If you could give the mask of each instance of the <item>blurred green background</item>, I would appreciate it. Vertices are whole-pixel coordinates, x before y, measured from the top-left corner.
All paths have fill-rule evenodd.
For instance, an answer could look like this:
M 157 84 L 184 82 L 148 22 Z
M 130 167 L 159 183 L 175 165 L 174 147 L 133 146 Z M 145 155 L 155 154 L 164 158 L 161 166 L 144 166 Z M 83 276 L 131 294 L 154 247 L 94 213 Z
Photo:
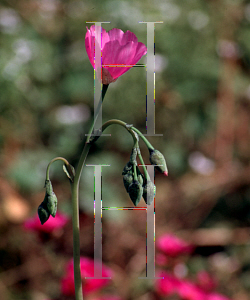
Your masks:
M 113 28 L 133 31 L 140 42 L 146 43 L 146 25 L 137 23 L 141 21 L 164 21 L 155 25 L 155 59 L 156 69 L 155 116 L 156 132 L 164 136 L 149 138 L 150 142 L 165 155 L 169 170 L 168 179 L 156 172 L 156 236 L 167 231 L 181 232 L 199 247 L 223 246 L 229 248 L 228 256 L 239 253 L 238 243 L 245 250 L 244 262 L 238 257 L 244 279 L 237 281 L 237 288 L 226 291 L 227 295 L 239 300 L 248 299 L 250 274 L 249 236 L 250 216 L 250 142 L 250 1 L 236 0 L 208 0 L 102 1 L 18 0 L 2 1 L 0 3 L 0 232 L 0 253 L 2 263 L 0 267 L 0 289 L 4 299 L 43 299 L 43 295 L 58 297 L 58 292 L 51 293 L 29 277 L 15 279 L 15 268 L 19 268 L 28 261 L 27 249 L 32 242 L 32 237 L 23 232 L 22 225 L 25 220 L 35 214 L 37 207 L 43 199 L 45 174 L 48 162 L 56 156 L 64 156 L 71 164 L 76 165 L 93 116 L 94 96 L 94 73 L 86 52 L 84 43 L 87 21 L 111 21 L 103 26 L 107 31 Z M 114 126 L 109 131 L 112 137 L 103 137 L 92 147 L 86 164 L 107 164 L 111 166 L 103 168 L 102 188 L 103 206 L 131 206 L 131 202 L 123 186 L 121 172 L 129 157 L 132 145 L 131 138 L 124 129 Z M 146 134 L 146 68 L 133 68 L 110 85 L 103 106 L 103 121 L 116 118 L 132 124 Z M 70 211 L 70 186 L 59 161 L 51 167 L 51 179 L 59 201 L 59 210 L 66 213 Z M 144 236 L 145 216 L 135 220 L 135 213 L 105 212 L 103 218 L 105 222 L 119 226 L 121 235 L 135 226 L 135 234 Z M 83 214 L 93 218 L 94 178 L 93 168 L 84 168 L 81 184 L 80 207 Z M 196 235 L 202 229 L 218 233 L 221 228 L 227 229 L 233 235 L 234 230 L 242 230 L 237 239 L 210 239 L 211 235 Z M 82 253 L 86 255 L 93 253 L 92 244 L 83 244 Z M 143 144 L 141 149 L 145 162 L 149 163 L 147 150 Z M 61 257 L 71 255 L 71 239 L 65 253 Z M 11 269 L 14 279 L 7 281 Z M 139 63 L 147 63 L 144 56 Z

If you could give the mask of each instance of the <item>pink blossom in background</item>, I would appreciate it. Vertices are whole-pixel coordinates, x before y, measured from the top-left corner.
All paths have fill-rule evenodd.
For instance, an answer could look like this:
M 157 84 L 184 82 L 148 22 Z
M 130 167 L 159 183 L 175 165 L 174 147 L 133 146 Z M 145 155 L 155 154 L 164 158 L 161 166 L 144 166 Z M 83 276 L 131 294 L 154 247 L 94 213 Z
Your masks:
M 189 280 L 185 279 L 179 279 L 170 273 L 165 271 L 157 273 L 157 277 L 164 277 L 164 279 L 157 279 L 155 282 L 155 290 L 158 295 L 165 297 L 169 296 L 178 295 L 180 300 L 230 300 L 229 298 L 221 294 L 214 292 L 209 292 L 205 289 L 202 288 L 195 283 Z
M 83 294 L 87 294 L 94 291 L 98 290 L 108 285 L 111 281 L 110 279 L 85 279 L 85 277 L 94 277 L 94 260 L 86 257 L 81 257 L 80 262 L 80 267 L 83 284 Z M 64 295 L 71 296 L 75 295 L 74 284 L 74 272 L 73 259 L 67 264 L 66 269 L 66 273 L 64 277 L 62 278 L 61 283 L 61 290 Z M 102 276 L 105 277 L 110 277 L 112 276 L 112 272 L 109 268 L 102 265 Z
M 57 213 L 55 217 L 56 218 L 50 217 L 47 222 L 42 225 L 37 214 L 33 217 L 28 219 L 24 222 L 24 228 L 27 230 L 35 231 L 39 232 L 52 233 L 52 232 L 62 228 L 69 220 L 70 219 L 68 216 L 58 212 Z
M 209 294 L 208 294 L 206 299 L 204 300 L 229 300 L 231 299 L 221 294 L 217 293 L 211 293 Z
M 166 266 L 169 262 L 169 258 L 165 255 L 162 253 L 157 253 L 156 256 L 155 260 L 157 265 L 160 266 Z
M 158 239 L 156 243 L 157 248 L 164 253 L 169 256 L 174 257 L 184 254 L 190 254 L 193 250 L 194 247 L 183 240 L 179 238 L 172 234 L 165 234 L 158 238 Z
M 212 277 L 207 271 L 203 270 L 199 272 L 198 272 L 196 276 L 197 276 L 197 284 L 202 288 L 207 291 L 210 291 L 216 288 L 218 284 L 218 283 L 215 278 Z
M 101 48 L 102 56 L 102 65 L 119 65 L 121 66 L 107 67 L 103 67 L 102 72 L 102 84 L 109 84 L 112 82 L 116 81 L 117 78 L 126 72 L 141 59 L 141 57 L 147 53 L 147 48 L 143 43 L 139 42 L 135 34 L 129 31 L 124 32 L 120 29 L 114 28 L 107 32 L 102 27 L 101 32 L 101 37 L 97 40 L 101 40 L 101 45 L 95 45 L 95 25 L 92 25 L 87 31 L 85 38 L 85 47 L 90 61 L 93 67 L 97 69 L 99 66 L 95 66 L 95 46 Z
M 100 296 L 102 297 L 91 299 L 94 300 L 121 300 L 123 299 L 117 296 L 111 295 L 103 295 L 105 296 Z
M 155 290 L 159 295 L 164 296 L 169 296 L 177 293 L 179 286 L 180 281 L 176 277 L 169 273 L 164 271 L 165 272 L 162 272 L 158 273 L 157 277 L 164 277 L 164 279 L 157 279 L 155 282 Z
M 181 280 L 179 283 L 178 291 L 178 295 L 182 298 L 180 299 L 191 300 L 207 300 L 207 295 L 206 291 L 205 291 L 192 282 L 188 280 Z

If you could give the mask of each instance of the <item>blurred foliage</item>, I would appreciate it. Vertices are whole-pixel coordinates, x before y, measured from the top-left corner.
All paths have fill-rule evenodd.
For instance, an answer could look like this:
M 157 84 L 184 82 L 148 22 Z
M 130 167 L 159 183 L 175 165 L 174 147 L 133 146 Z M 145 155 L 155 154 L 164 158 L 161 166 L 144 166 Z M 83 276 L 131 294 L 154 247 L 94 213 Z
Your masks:
M 1 215 L 0 227 L 2 236 L 10 237 L 22 221 L 30 214 L 35 213 L 42 196 L 47 163 L 56 156 L 63 156 L 76 165 L 93 116 L 94 104 L 94 82 L 93 69 L 88 59 L 84 44 L 87 22 L 93 20 L 111 22 L 102 26 L 107 30 L 117 28 L 133 31 L 141 42 L 146 43 L 146 25 L 137 23 L 141 21 L 164 21 L 155 25 L 155 87 L 155 120 L 156 132 L 164 136 L 149 137 L 150 142 L 166 156 L 169 172 L 168 181 L 156 172 L 156 226 L 160 231 L 220 227 L 249 227 L 249 216 L 250 102 L 250 1 L 238 0 L 176 0 L 134 1 L 96 0 L 92 1 L 68 0 L 1 0 L 0 5 L 0 200 Z M 103 168 L 102 195 L 105 206 L 132 206 L 123 186 L 121 172 L 130 155 L 132 140 L 125 130 L 114 126 L 107 131 L 112 137 L 102 137 L 92 148 L 86 163 L 111 165 Z M 116 118 L 132 124 L 146 134 L 146 67 L 132 69 L 110 85 L 103 106 L 103 121 Z M 51 169 L 51 176 L 59 201 L 59 207 L 66 212 L 70 212 L 70 189 L 59 161 Z M 94 191 L 94 167 L 85 167 L 81 181 L 80 207 L 82 211 L 92 215 Z M 243 287 L 249 291 L 249 255 L 240 262 L 241 249 L 234 245 L 226 255 L 237 256 L 243 271 L 239 277 Z M 7 250 L 10 244 L 15 243 L 7 238 L 0 245 L 0 251 L 6 259 L 12 260 L 12 256 L 21 256 L 20 260 L 27 256 L 28 242 L 24 248 L 13 251 L 14 255 Z M 42 299 L 37 296 L 31 296 L 24 281 L 20 281 L 10 292 L 12 299 Z M 108 213 L 111 221 L 124 223 L 123 231 L 127 229 L 126 223 L 129 217 L 119 211 Z M 6 208 L 6 199 L 11 199 L 20 205 L 18 219 Z M 143 144 L 141 149 L 145 163 L 149 163 L 147 150 Z M 132 233 L 133 226 L 144 226 L 134 217 L 129 227 Z M 59 276 L 58 270 L 53 270 L 51 287 Z M 0 271 L 6 271 L 14 267 L 12 263 L 8 266 L 1 263 Z M 195 256 L 190 264 L 195 268 L 201 261 Z M 245 238 L 242 252 L 250 252 Z M 86 254 L 90 255 L 89 245 L 84 243 Z M 31 241 L 33 254 L 38 251 Z M 237 290 L 244 294 L 241 283 Z M 146 64 L 146 56 L 139 63 Z M 72 255 L 66 246 L 67 255 Z M 128 249 L 124 245 L 123 255 Z M 22 208 L 28 207 L 22 215 Z M 229 297 L 235 294 L 231 289 Z M 116 256 L 115 264 L 119 264 Z

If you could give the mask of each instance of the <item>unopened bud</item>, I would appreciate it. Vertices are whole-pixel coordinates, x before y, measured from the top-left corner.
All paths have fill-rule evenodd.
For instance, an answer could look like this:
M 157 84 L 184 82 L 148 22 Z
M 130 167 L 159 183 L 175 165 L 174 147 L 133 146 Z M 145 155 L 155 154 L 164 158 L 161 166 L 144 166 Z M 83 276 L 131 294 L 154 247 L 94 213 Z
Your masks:
M 136 166 L 136 169 L 138 181 L 142 186 L 144 181 L 143 176 L 138 166 Z
M 46 190 L 46 194 L 44 200 L 44 202 L 47 206 L 48 210 L 53 217 L 55 217 L 57 209 L 57 198 L 54 192 L 53 191 L 52 185 L 50 181 L 51 180 L 46 180 L 45 183 Z
M 156 188 L 152 181 L 147 181 L 147 182 L 143 187 L 143 196 L 145 203 L 149 205 L 153 202 L 155 194 Z
M 128 189 L 128 192 L 131 199 L 135 206 L 137 206 L 141 199 L 143 193 L 143 189 L 141 184 L 137 181 L 136 180 L 131 184 L 130 185 Z
M 54 191 L 52 195 L 48 195 L 47 200 L 47 207 L 49 211 L 53 218 L 54 217 L 55 217 L 57 209 L 57 198 L 55 194 L 54 195 Z
M 137 164 L 136 158 L 137 156 L 137 148 L 133 148 L 130 156 L 130 162 L 133 164 Z
M 133 177 L 132 172 L 130 173 L 128 173 L 123 176 L 123 182 L 126 190 L 128 193 L 128 189 L 130 185 L 133 181 Z
M 132 173 L 133 169 L 133 164 L 129 161 L 125 166 L 123 170 L 122 175 L 124 175 L 128 173 Z
M 162 153 L 159 151 L 155 149 L 150 149 L 150 158 L 149 158 L 152 165 L 155 165 L 157 170 L 158 170 L 162 173 L 167 176 L 168 175 L 168 171 L 165 159 Z
M 42 225 L 49 219 L 50 215 L 50 213 L 47 207 L 47 206 L 43 201 L 38 208 L 38 214 L 40 221 Z

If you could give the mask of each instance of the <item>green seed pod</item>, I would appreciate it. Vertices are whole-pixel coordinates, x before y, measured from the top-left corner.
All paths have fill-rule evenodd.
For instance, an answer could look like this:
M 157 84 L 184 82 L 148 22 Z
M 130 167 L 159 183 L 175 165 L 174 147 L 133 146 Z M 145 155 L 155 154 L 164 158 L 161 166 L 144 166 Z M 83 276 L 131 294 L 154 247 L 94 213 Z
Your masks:
M 147 181 L 147 182 L 143 187 L 143 196 L 145 203 L 149 205 L 153 202 L 156 190 L 156 188 L 152 181 Z
M 133 181 L 133 177 L 132 173 L 128 173 L 123 176 L 123 182 L 126 190 L 128 193 L 128 189 L 130 185 Z
M 38 208 L 38 214 L 40 221 L 42 225 L 48 220 L 50 216 L 50 212 L 48 210 L 46 203 L 42 202 Z
M 150 158 L 149 158 L 152 165 L 156 165 L 156 169 L 160 171 L 162 173 L 167 176 L 168 175 L 168 171 L 165 159 L 163 155 L 160 151 L 156 150 L 149 149 L 150 154 Z
M 128 189 L 128 192 L 131 199 L 134 205 L 137 206 L 141 199 L 143 193 L 143 189 L 141 184 L 137 181 L 133 181 L 133 183 L 131 183 Z

